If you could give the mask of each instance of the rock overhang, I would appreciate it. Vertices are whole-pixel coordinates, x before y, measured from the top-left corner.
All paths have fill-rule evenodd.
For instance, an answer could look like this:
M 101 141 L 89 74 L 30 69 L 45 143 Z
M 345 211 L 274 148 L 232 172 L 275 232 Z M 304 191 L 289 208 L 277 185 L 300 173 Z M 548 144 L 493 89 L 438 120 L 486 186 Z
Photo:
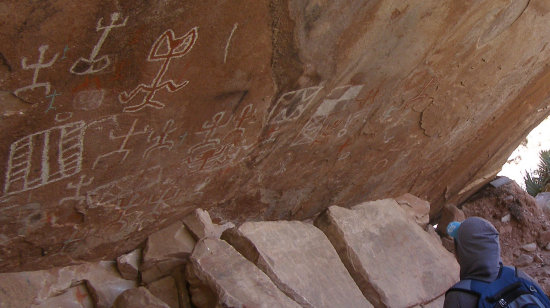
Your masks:
M 67 1 L 35 4 L 8 2 L 0 9 L 7 16 L 1 36 L 7 44 L 0 50 L 0 89 L 7 92 L 1 115 L 0 161 L 4 162 L 0 184 L 0 266 L 1 270 L 32 269 L 118 255 L 137 246 L 148 234 L 181 218 L 197 207 L 207 208 L 215 220 L 240 222 L 249 220 L 308 219 L 334 204 L 345 206 L 410 192 L 431 202 L 431 217 L 436 217 L 444 204 L 459 202 L 491 179 L 525 134 L 548 114 L 548 68 L 550 32 L 546 29 L 549 8 L 546 4 L 526 1 L 465 4 L 436 1 L 309 1 L 266 1 L 219 3 L 212 1 L 167 1 L 156 4 L 128 1 L 104 5 L 95 0 L 76 6 Z

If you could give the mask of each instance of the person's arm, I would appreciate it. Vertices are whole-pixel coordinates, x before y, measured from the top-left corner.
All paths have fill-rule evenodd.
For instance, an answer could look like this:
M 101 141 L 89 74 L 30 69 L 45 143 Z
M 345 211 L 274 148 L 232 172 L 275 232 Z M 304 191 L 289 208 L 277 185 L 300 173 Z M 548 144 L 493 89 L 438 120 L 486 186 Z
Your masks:
M 443 308 L 473 308 L 477 307 L 478 297 L 474 295 L 465 292 L 457 291 L 451 291 L 446 294 Z

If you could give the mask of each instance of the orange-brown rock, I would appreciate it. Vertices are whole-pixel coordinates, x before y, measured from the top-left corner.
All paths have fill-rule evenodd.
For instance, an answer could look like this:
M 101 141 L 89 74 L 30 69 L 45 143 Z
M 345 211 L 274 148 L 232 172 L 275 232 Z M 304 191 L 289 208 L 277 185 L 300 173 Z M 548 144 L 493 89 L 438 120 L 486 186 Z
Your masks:
M 77 304 L 87 307 L 89 300 L 93 300 L 93 307 L 111 307 L 118 295 L 128 289 L 136 287 L 136 281 L 122 279 L 118 273 L 114 262 L 103 261 L 96 263 L 90 263 L 46 270 L 28 272 L 6 273 L 0 274 L 0 307 L 29 307 L 33 305 L 43 305 L 52 304 L 48 307 L 77 298 Z M 70 287 L 85 283 L 86 287 L 71 288 Z
M 200 206 L 209 211 L 215 223 L 310 218 L 333 204 L 348 207 L 361 202 L 409 192 L 430 202 L 433 219 L 444 204 L 457 204 L 491 179 L 529 130 L 549 114 L 550 50 L 550 5 L 544 1 L 335 0 L 303 1 L 291 0 L 221 1 L 203 0 L 129 1 L 29 1 L 5 0 L 0 6 L 2 24 L 0 56 L 0 231 L 0 271 L 28 270 L 69 264 L 79 260 L 112 259 L 138 246 L 149 234 L 179 220 Z
M 131 280 L 138 280 L 139 272 L 139 266 L 141 262 L 141 253 L 142 255 L 141 249 L 136 249 L 132 251 L 117 258 L 117 268 L 123 278 Z
M 219 238 L 223 232 L 227 229 L 234 227 L 234 224 L 230 223 L 230 222 L 223 225 L 218 225 L 213 223 L 210 216 L 208 212 L 200 208 L 194 211 L 185 217 L 184 217 L 182 221 L 186 227 L 193 235 L 195 239 L 199 240 L 205 237 L 212 237 Z
M 90 297 L 86 288 L 83 284 L 81 284 L 74 287 L 69 288 L 68 290 L 61 294 L 57 296 L 50 298 L 39 304 L 30 306 L 32 308 L 50 308 L 54 307 L 71 308 L 94 308 L 94 303 Z M 14 307 L 21 307 L 21 301 L 15 303 Z M 7 308 L 11 306 L 1 306 Z
M 198 242 L 191 258 L 191 262 L 188 268 L 188 273 L 192 299 L 194 304 L 199 307 L 214 307 L 217 303 L 224 307 L 301 307 L 277 288 L 268 276 L 223 240 L 212 238 L 206 238 Z M 195 301 L 200 298 L 200 302 Z
M 147 240 L 143 255 L 143 262 L 140 266 L 141 277 L 143 282 L 148 283 L 155 281 L 162 277 L 170 274 L 175 269 L 185 264 L 195 245 L 195 240 L 184 225 L 180 221 L 169 226 L 152 234 Z
M 446 290 L 459 280 L 459 266 L 454 257 L 430 235 L 419 227 L 404 209 L 392 198 L 359 204 L 350 209 L 332 206 L 315 221 L 315 225 L 323 230 L 336 249 L 349 272 L 367 299 L 376 307 L 410 307 L 430 302 L 444 294 Z
M 171 307 L 155 296 L 144 287 L 138 287 L 140 288 L 131 289 L 127 290 L 118 296 L 116 300 L 113 305 L 113 308 L 133 308 L 137 307 L 160 308 L 171 308 Z
M 372 307 L 371 303 L 367 301 L 345 267 L 333 246 L 322 231 L 310 224 L 296 221 L 279 221 L 275 222 L 246 222 L 233 232 L 224 233 L 222 238 L 227 240 L 242 254 L 254 263 L 268 275 L 278 288 L 303 307 Z
M 425 229 L 429 222 L 430 203 L 425 200 L 423 200 L 411 194 L 407 193 L 394 199 L 409 215 L 420 226 Z
M 151 283 L 147 285 L 147 289 L 156 297 L 163 301 L 165 303 L 171 308 L 179 308 L 178 290 L 175 279 L 171 276 L 167 276 L 157 281 Z

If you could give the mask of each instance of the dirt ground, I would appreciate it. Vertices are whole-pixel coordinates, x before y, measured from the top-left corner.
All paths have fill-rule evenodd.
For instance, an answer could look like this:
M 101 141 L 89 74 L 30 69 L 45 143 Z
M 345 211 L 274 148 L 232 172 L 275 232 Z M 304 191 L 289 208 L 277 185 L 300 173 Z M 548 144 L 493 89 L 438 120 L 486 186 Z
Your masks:
M 536 204 L 535 199 L 526 192 L 513 180 L 508 183 L 496 188 L 488 184 L 458 207 L 463 210 L 466 217 L 477 216 L 487 219 L 496 227 L 500 234 L 500 241 L 502 251 L 501 255 L 505 265 L 515 265 L 538 281 L 547 294 L 550 294 L 550 251 L 545 249 L 550 241 L 550 221 Z

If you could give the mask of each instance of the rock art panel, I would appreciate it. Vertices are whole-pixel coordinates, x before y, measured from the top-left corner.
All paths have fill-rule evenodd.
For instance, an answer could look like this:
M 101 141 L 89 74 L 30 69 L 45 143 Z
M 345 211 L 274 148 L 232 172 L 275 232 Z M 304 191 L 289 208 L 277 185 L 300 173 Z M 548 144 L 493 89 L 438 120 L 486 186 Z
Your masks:
M 41 269 L 82 260 L 112 259 L 133 249 L 151 233 L 183 218 L 197 208 L 207 208 L 215 224 L 238 223 L 253 220 L 308 220 L 333 204 L 349 207 L 361 202 L 410 193 L 430 202 L 430 219 L 437 218 L 444 204 L 458 204 L 491 179 L 529 129 L 549 115 L 550 73 L 545 65 L 550 58 L 547 4 L 530 1 L 441 2 L 436 0 L 367 2 L 358 0 L 324 2 L 241 0 L 220 2 L 167 0 L 146 5 L 125 0 L 109 3 L 88 0 L 76 7 L 68 0 L 49 2 L 7 1 L 0 8 L 3 20 L 0 62 L 0 160 L 0 271 Z

